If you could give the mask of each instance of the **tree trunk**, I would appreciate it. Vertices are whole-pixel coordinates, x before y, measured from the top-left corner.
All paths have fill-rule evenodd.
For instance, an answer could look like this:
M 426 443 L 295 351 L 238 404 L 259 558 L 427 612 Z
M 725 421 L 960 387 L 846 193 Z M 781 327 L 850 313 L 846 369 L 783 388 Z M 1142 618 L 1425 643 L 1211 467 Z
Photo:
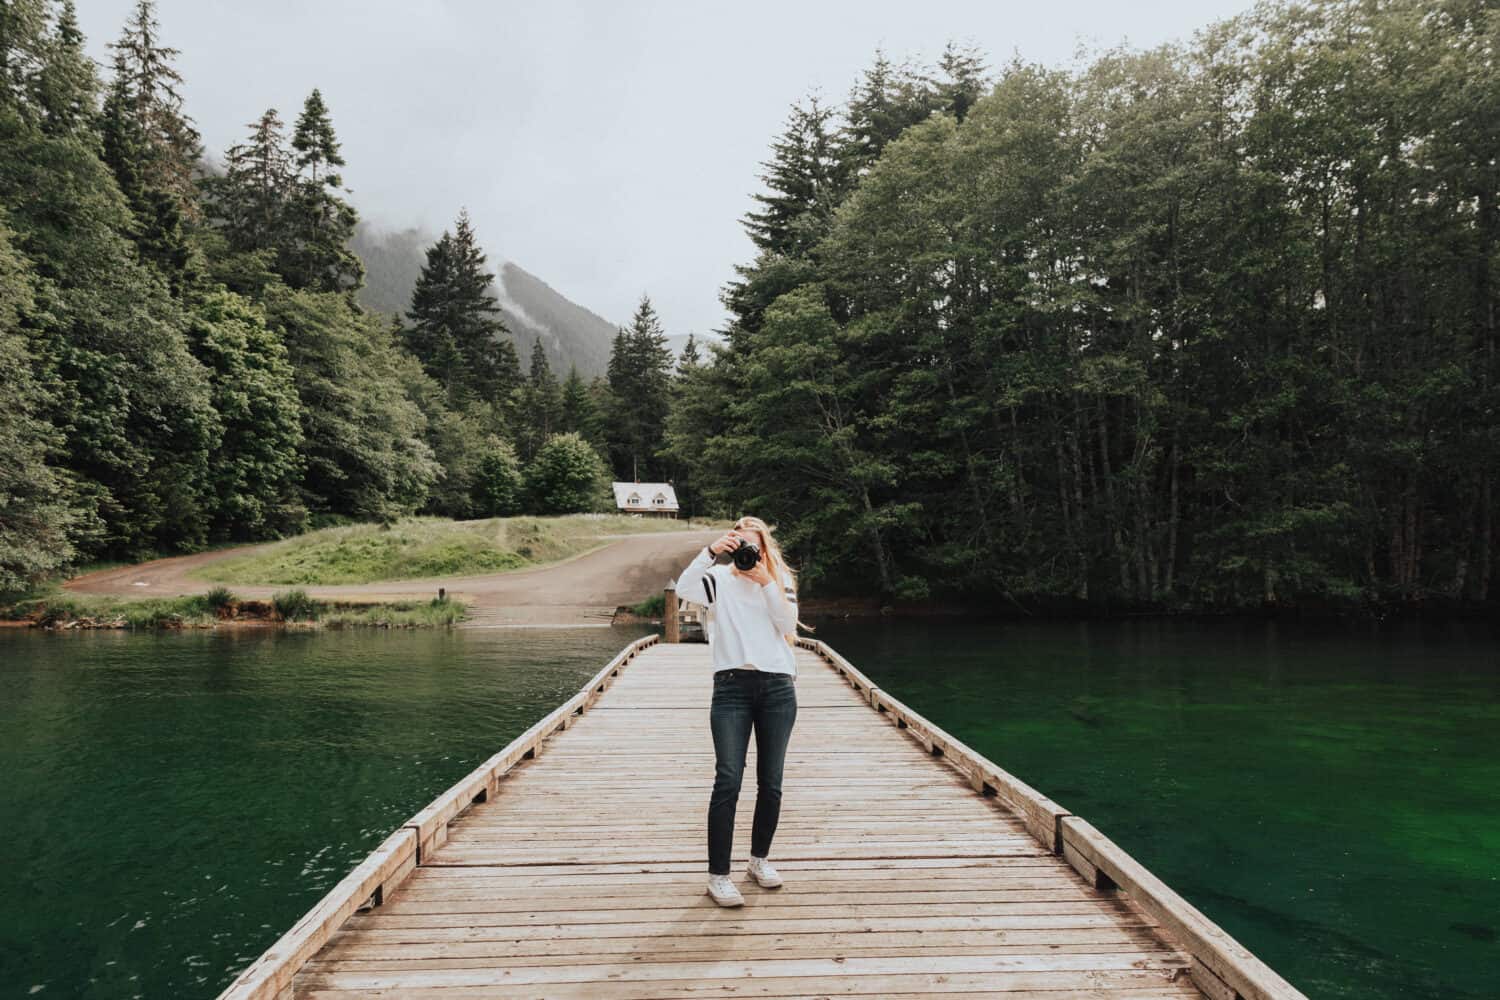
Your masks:
M 1137 475 L 1136 480 L 1137 508 L 1136 515 L 1137 531 L 1139 536 L 1137 547 L 1140 554 L 1138 574 L 1141 589 L 1140 595 L 1147 599 L 1154 599 L 1157 595 L 1156 561 L 1151 540 L 1150 520 L 1148 514 L 1150 500 L 1144 475 Z
M 1417 506 L 1414 487 L 1410 487 L 1405 502 L 1404 525 L 1405 549 L 1405 564 L 1403 576 L 1408 587 L 1414 587 L 1418 577 L 1419 544 L 1417 539 L 1418 525 Z
M 869 524 L 868 532 L 872 549 L 876 562 L 882 600 L 893 598 L 895 591 L 888 552 L 875 522 L 875 517 L 872 503 L 870 499 L 868 489 L 861 487 L 861 497 Z
M 1024 509 L 1021 497 L 1021 490 L 1024 480 L 1024 468 L 1022 464 L 1017 412 L 1015 406 L 1009 406 L 1011 435 L 1012 473 L 1009 478 L 1008 489 L 1010 505 L 1017 529 L 1021 529 L 1024 522 Z
M 1117 518 L 1118 511 L 1113 483 L 1113 473 L 1109 457 L 1108 410 L 1106 400 L 1100 398 L 1099 443 L 1099 459 L 1101 467 L 1106 508 L 1105 517 L 1108 525 L 1117 562 L 1122 596 L 1130 594 L 1128 560 Z
M 1169 599 L 1173 593 L 1175 584 L 1175 566 L 1177 558 L 1179 516 L 1179 499 L 1178 495 L 1179 467 L 1178 432 L 1174 425 L 1170 451 L 1168 545 L 1164 571 L 1164 584 L 1163 591 Z
M 959 434 L 964 453 L 967 475 L 980 525 L 981 534 L 987 547 L 993 549 L 994 541 L 990 526 L 987 508 L 984 496 L 975 473 L 974 460 L 966 430 L 960 425 Z M 945 369 L 944 378 L 952 406 L 958 408 L 958 399 L 949 373 Z
M 1070 513 L 1068 481 L 1068 465 L 1060 420 L 1054 428 L 1054 447 L 1058 471 L 1058 489 L 1062 526 L 1068 547 L 1075 560 L 1075 565 L 1082 563 L 1081 547 L 1078 540 L 1079 518 Z M 1087 574 L 1082 572 L 1074 587 L 1074 594 L 1081 600 L 1087 600 Z
M 1477 597 L 1480 602 L 1488 601 L 1491 577 L 1493 546 L 1492 477 L 1487 471 L 1482 478 L 1479 515 L 1480 529 L 1480 561 Z
M 1067 436 L 1069 453 L 1071 459 L 1073 500 L 1079 529 L 1083 527 L 1083 516 L 1084 506 L 1082 490 L 1082 473 L 1077 428 L 1074 426 L 1069 428 Z M 1075 537 L 1075 547 L 1078 563 L 1077 571 L 1078 581 L 1075 593 L 1080 600 L 1087 600 L 1088 590 L 1088 564 L 1081 531 Z
M 1454 574 L 1449 589 L 1450 596 L 1461 600 L 1465 591 L 1470 556 L 1476 536 L 1476 504 L 1473 492 L 1471 490 L 1466 497 L 1462 514 L 1460 519 L 1462 523 L 1462 537 L 1456 540 L 1456 552 Z

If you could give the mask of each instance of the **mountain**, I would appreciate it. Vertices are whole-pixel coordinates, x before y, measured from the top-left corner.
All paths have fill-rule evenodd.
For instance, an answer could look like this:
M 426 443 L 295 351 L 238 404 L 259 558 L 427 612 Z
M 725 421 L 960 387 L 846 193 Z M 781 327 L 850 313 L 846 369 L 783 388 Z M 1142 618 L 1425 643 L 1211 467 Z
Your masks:
M 425 249 L 436 241 L 436 236 L 415 227 L 394 231 L 383 231 L 361 221 L 350 242 L 350 247 L 363 261 L 366 271 L 365 284 L 356 295 L 360 304 L 371 310 L 391 315 L 403 314 L 409 305 L 412 290 L 425 258 Z
M 554 375 L 562 380 L 575 363 L 582 378 L 605 375 L 617 326 L 567 298 L 513 262 L 502 263 L 492 289 L 525 371 L 528 367 L 533 344 L 540 337 Z M 366 266 L 366 284 L 357 295 L 361 304 L 370 309 L 392 315 L 404 314 L 421 267 L 425 260 L 425 251 L 438 237 L 417 227 L 388 231 L 361 223 L 350 244 Z M 679 353 L 687 336 L 670 338 L 669 345 Z
M 583 378 L 606 374 L 617 327 L 597 314 L 572 302 L 535 276 L 508 260 L 503 265 L 493 288 L 505 322 L 517 347 L 524 369 L 528 366 L 533 344 L 539 336 L 553 373 L 560 379 L 565 378 L 571 365 L 575 364 Z

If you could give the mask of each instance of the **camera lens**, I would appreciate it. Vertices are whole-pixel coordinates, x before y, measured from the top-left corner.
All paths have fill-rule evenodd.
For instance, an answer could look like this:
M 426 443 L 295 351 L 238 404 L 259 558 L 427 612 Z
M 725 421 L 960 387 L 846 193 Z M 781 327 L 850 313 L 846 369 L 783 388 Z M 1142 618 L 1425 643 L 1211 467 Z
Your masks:
M 742 571 L 747 571 L 753 568 L 760 560 L 760 549 L 751 542 L 743 542 L 733 553 L 733 560 L 736 567 Z

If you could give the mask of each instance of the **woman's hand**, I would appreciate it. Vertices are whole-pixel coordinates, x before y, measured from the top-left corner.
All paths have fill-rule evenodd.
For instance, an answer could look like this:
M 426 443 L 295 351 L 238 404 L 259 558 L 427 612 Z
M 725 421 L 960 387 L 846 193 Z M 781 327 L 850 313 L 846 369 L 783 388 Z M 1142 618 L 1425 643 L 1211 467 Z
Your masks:
M 735 574 L 749 579 L 762 586 L 774 582 L 764 560 L 760 560 L 748 571 L 742 571 L 735 567 Z
M 741 534 L 731 529 L 709 546 L 710 552 L 715 555 L 721 554 L 738 548 L 742 541 L 748 540 Z

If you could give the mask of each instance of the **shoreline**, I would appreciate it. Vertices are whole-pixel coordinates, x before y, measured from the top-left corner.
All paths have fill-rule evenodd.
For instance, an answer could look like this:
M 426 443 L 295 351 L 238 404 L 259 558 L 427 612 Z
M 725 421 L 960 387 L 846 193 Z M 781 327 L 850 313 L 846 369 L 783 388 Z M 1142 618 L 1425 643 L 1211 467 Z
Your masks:
M 1468 623 L 1500 625 L 1500 614 L 1493 608 L 1456 607 L 1322 608 L 1275 607 L 1243 609 L 1117 610 L 1094 608 L 1049 609 L 1028 615 L 1002 607 L 938 605 L 929 602 L 882 605 L 873 599 L 836 598 L 804 600 L 801 618 L 809 623 L 877 620 L 919 622 L 1063 623 L 1162 620 L 1195 622 L 1274 621 L 1373 625 L 1401 623 Z M 194 617 L 168 613 L 149 623 L 132 622 L 116 609 L 94 614 L 51 614 L 45 606 L 28 615 L 0 617 L 0 629 L 35 629 L 52 632 L 106 630 L 137 631 L 211 631 L 219 629 L 263 629 L 334 630 L 368 628 L 399 629 L 485 627 L 472 616 L 473 608 L 452 600 L 454 615 L 450 620 L 421 621 L 402 616 L 411 613 L 414 602 L 336 602 L 320 607 L 317 618 L 282 620 L 268 601 L 244 601 L 228 612 Z M 662 616 L 638 615 L 630 605 L 618 605 L 609 620 L 597 626 L 665 626 Z M 528 628 L 570 627 L 578 622 L 526 622 Z
M 64 597 L 50 601 L 45 597 L 32 600 L 26 613 L 17 613 L 22 604 L 4 609 L 0 627 L 37 629 L 50 632 L 108 630 L 139 631 L 210 631 L 218 629 L 300 629 L 393 628 L 402 629 L 451 627 L 465 621 L 469 606 L 456 600 L 423 602 L 399 601 L 372 602 L 316 601 L 302 593 L 286 595 L 295 602 L 284 608 L 275 601 L 230 599 L 214 606 L 197 597 L 175 598 L 147 611 L 145 615 L 133 614 L 128 600 L 100 608 L 81 607 Z
M 957 604 L 931 601 L 882 603 L 876 598 L 839 598 L 811 598 L 801 601 L 800 618 L 806 622 L 890 620 L 944 622 L 956 621 L 1013 623 L 1032 622 L 1138 621 L 1155 619 L 1181 621 L 1284 621 L 1376 624 L 1401 622 L 1454 623 L 1488 623 L 1500 625 L 1500 605 L 1466 605 L 1431 602 L 1396 604 L 1363 607 L 1271 606 L 1248 608 L 1205 609 L 1119 608 L 1073 604 L 1045 607 L 1025 614 L 1014 605 L 997 598 L 994 604 Z M 639 616 L 623 604 L 615 613 L 614 624 L 664 624 L 661 616 Z

